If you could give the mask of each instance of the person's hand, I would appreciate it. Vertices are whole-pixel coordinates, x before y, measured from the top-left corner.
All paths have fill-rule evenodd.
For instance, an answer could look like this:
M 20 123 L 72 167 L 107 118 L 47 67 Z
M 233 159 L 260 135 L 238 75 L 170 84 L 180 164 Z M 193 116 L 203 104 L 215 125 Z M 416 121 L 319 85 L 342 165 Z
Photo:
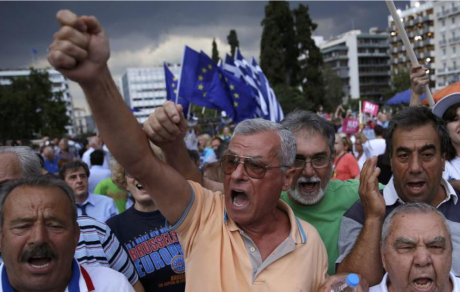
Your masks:
M 188 128 L 187 122 L 183 114 L 182 105 L 177 105 L 170 101 L 166 101 L 163 106 L 155 109 L 154 113 L 151 114 L 146 122 L 144 122 L 143 128 L 149 139 L 155 144 L 160 147 L 179 141 L 183 141 Z
M 318 292 L 331 292 L 333 288 L 333 286 L 337 283 L 345 283 L 346 281 L 346 277 L 350 274 L 348 273 L 340 273 L 342 274 L 338 274 L 330 276 L 329 276 L 325 283 L 321 286 Z M 365 292 L 369 291 L 369 285 L 366 279 L 359 275 L 358 275 L 360 279 L 359 285 L 356 287 L 356 291 L 359 292 Z
M 385 216 L 385 202 L 383 197 L 380 193 L 379 188 L 378 176 L 380 173 L 380 168 L 376 167 L 377 163 L 377 157 L 376 156 L 367 159 L 363 166 L 360 176 L 359 195 L 364 208 L 365 218 L 368 219 L 368 218 L 375 219 L 375 218 L 383 220 Z
M 103 70 L 108 70 L 107 63 L 110 55 L 109 42 L 107 37 L 102 27 L 94 16 L 78 16 L 72 12 L 67 10 L 62 10 L 57 13 L 57 19 L 61 27 L 54 35 L 54 40 L 49 48 L 48 60 L 51 65 L 69 79 L 81 84 L 90 82 L 95 80 Z
M 429 84 L 429 77 L 427 73 L 426 74 L 427 68 L 424 67 L 420 65 L 413 65 L 411 69 L 410 75 L 411 85 L 411 90 L 415 93 L 421 96 L 424 92 L 424 86 L 428 84 Z

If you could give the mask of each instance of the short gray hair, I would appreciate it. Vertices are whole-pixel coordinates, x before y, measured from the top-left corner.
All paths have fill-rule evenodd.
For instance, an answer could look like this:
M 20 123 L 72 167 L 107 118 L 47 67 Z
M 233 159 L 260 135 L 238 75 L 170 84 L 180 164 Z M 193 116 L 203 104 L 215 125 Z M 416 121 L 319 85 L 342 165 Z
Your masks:
M 295 136 L 288 130 L 280 124 L 259 118 L 254 119 L 250 119 L 240 122 L 236 127 L 233 134 L 233 138 L 237 135 L 250 135 L 264 132 L 269 131 L 274 131 L 279 135 L 280 139 L 280 148 L 277 154 L 281 165 L 292 166 L 294 162 L 297 148 Z M 283 172 L 287 169 L 281 168 Z
M 319 134 L 327 140 L 331 155 L 335 153 L 334 149 L 335 139 L 335 129 L 333 125 L 328 121 L 321 117 L 317 114 L 310 111 L 300 110 L 295 110 L 287 115 L 283 120 L 281 124 L 289 130 L 295 135 L 301 132 L 305 132 L 309 134 Z
M 395 216 L 401 214 L 426 214 L 433 213 L 438 215 L 443 223 L 449 235 L 449 240 L 451 243 L 451 232 L 444 215 L 432 206 L 422 202 L 412 202 L 410 203 L 406 203 L 399 206 L 387 216 L 383 224 L 382 231 L 382 236 L 381 241 L 383 251 L 386 247 L 386 240 L 388 237 L 392 227 Z
M 0 154 L 7 153 L 11 153 L 15 154 L 18 159 L 20 165 L 21 171 L 21 177 L 25 178 L 26 177 L 33 177 L 41 175 L 41 166 L 40 161 L 37 155 L 30 147 L 24 146 L 0 146 Z
M 62 190 L 66 194 L 70 201 L 72 210 L 71 213 L 72 218 L 76 224 L 77 217 L 77 213 L 75 197 L 72 189 L 63 181 L 57 178 L 52 178 L 54 177 L 40 175 L 35 177 L 28 177 L 10 181 L 4 185 L 0 189 L 0 229 L 3 228 L 4 214 L 4 205 L 7 198 L 11 192 L 15 189 L 19 187 L 25 186 L 30 187 L 56 187 Z

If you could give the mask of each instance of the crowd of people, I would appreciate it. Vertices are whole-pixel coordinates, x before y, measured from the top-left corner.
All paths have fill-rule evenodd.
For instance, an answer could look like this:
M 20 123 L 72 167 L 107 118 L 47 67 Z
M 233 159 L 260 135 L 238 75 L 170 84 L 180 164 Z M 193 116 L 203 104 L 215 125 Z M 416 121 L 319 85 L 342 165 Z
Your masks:
M 413 66 L 411 73 L 412 92 L 411 105 L 392 115 L 382 112 L 354 134 L 342 133 L 340 119 L 355 115 L 339 106 L 335 115 L 326 115 L 321 108 L 315 113 L 299 109 L 289 113 L 280 124 L 260 119 L 245 120 L 234 126 L 223 126 L 221 134 L 213 137 L 188 126 L 180 105 L 169 102 L 157 108 L 141 128 L 123 101 L 108 70 L 109 44 L 103 28 L 94 17 L 78 16 L 69 11 L 61 11 L 56 15 L 61 27 L 54 37 L 48 58 L 51 65 L 81 86 L 92 110 L 100 135 L 88 138 L 88 149 L 68 139 L 45 139 L 39 151 L 23 146 L 0 146 L 0 247 L 2 259 L 0 283 L 3 291 L 328 291 L 352 272 L 360 276 L 358 291 L 460 291 L 460 205 L 456 191 L 460 183 L 460 93 L 447 96 L 430 109 L 421 105 L 421 95 L 428 78 L 422 66 Z

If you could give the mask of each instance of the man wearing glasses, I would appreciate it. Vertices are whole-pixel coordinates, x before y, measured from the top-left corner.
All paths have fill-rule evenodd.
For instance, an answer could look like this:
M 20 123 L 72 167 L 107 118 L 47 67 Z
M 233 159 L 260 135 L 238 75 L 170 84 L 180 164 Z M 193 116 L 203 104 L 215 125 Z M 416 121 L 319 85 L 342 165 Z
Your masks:
M 281 199 L 290 205 L 296 216 L 313 225 L 318 231 L 326 247 L 329 261 L 328 275 L 335 275 L 335 262 L 339 255 L 338 244 L 339 232 L 342 216 L 359 198 L 358 192 L 359 182 L 355 180 L 351 180 L 343 182 L 338 180 L 331 180 L 335 132 L 333 125 L 316 114 L 311 112 L 298 110 L 288 114 L 281 124 L 295 135 L 297 146 L 296 158 L 293 165 L 296 170 L 291 184 L 288 190 L 282 192 Z M 173 103 L 165 103 L 162 108 L 157 108 L 144 125 L 144 129 L 155 144 L 160 144 L 168 162 L 188 179 L 202 183 L 206 187 L 215 191 L 223 191 L 223 185 L 203 178 L 186 156 L 178 155 L 178 153 L 187 153 L 180 139 L 175 139 L 169 133 L 180 131 L 170 118 L 173 112 L 177 114 Z M 226 158 L 222 158 L 221 163 L 226 163 Z
M 295 217 L 290 207 L 279 199 L 281 191 L 289 189 L 296 169 L 291 168 L 294 162 L 296 151 L 296 142 L 293 134 L 279 124 L 259 119 L 244 121 L 236 127 L 227 155 L 220 161 L 225 174 L 224 183 L 224 194 L 207 190 L 197 183 L 185 180 L 177 171 L 157 158 L 150 149 L 146 136 L 125 104 L 112 79 L 107 64 L 110 52 L 106 35 L 96 18 L 84 16 L 79 17 L 69 11 L 60 11 L 57 15 L 61 28 L 54 36 L 48 59 L 53 66 L 68 78 L 79 83 L 82 87 L 104 140 L 121 165 L 145 187 L 162 213 L 179 236 L 185 257 L 187 291 L 317 291 L 326 278 L 327 266 L 327 255 L 323 244 L 316 230 L 309 224 Z M 172 117 L 173 122 L 178 123 L 180 132 L 185 133 L 187 128 L 186 120 L 181 113 Z M 181 105 L 178 109 L 182 114 Z

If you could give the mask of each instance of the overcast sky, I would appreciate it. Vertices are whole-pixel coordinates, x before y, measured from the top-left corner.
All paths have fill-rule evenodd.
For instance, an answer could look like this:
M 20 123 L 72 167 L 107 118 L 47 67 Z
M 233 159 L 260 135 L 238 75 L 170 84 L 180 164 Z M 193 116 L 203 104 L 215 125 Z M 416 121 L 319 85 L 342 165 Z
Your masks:
M 266 1 L 250 2 L 241 1 L 227 2 L 220 1 L 210 2 L 158 2 L 36 2 L 0 2 L 0 69 L 30 67 L 33 63 L 31 50 L 36 48 L 35 67 L 48 67 L 46 59 L 47 49 L 52 40 L 52 35 L 59 28 L 55 18 L 56 12 L 61 9 L 69 9 L 78 14 L 94 15 L 100 20 L 110 38 L 112 54 L 109 64 L 115 79 L 119 78 L 128 67 L 146 67 L 160 64 L 164 61 L 179 63 L 182 57 L 183 47 L 187 45 L 196 50 L 202 50 L 210 55 L 212 39 L 216 39 L 221 58 L 230 50 L 226 39 L 231 28 L 237 31 L 241 51 L 247 59 L 253 56 L 258 60 L 260 48 L 261 27 Z M 327 38 L 354 29 L 368 31 L 370 27 L 386 28 L 389 13 L 384 1 L 307 1 L 303 3 L 309 6 L 311 19 L 319 26 L 313 34 Z M 76 108 L 87 106 L 77 85 L 71 82 L 70 86 Z M 410 1 L 395 1 L 396 8 L 404 8 Z M 300 2 L 290 2 L 291 9 L 297 7 Z

